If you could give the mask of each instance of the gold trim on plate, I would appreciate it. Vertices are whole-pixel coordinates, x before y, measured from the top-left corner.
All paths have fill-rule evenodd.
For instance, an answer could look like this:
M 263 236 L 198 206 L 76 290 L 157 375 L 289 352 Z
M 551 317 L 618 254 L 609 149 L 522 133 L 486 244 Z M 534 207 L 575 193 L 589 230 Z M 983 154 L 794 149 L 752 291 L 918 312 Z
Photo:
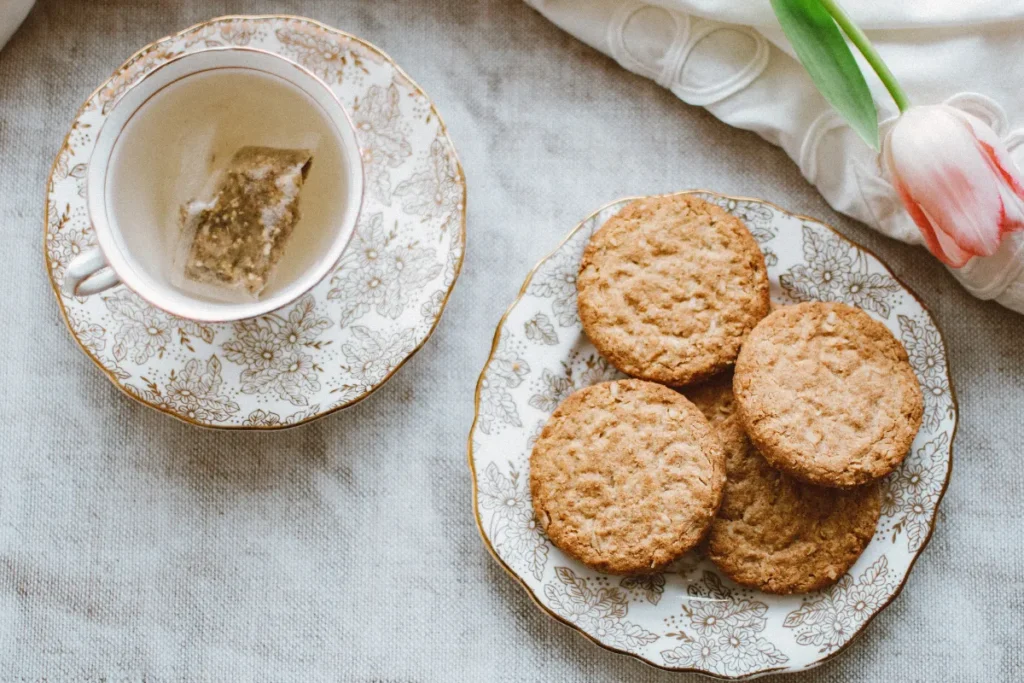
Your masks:
M 267 425 L 219 425 L 202 423 L 149 402 L 129 392 L 120 382 L 78 338 L 71 324 L 63 299 L 56 282 L 46 242 L 49 223 L 49 201 L 58 161 L 70 146 L 70 138 L 74 128 L 67 134 L 55 158 L 47 181 L 44 214 L 44 258 L 51 288 L 55 294 L 62 317 L 72 338 L 79 347 L 120 391 L 134 400 L 157 411 L 171 416 L 185 423 L 209 429 L 249 431 L 276 431 L 301 426 L 359 403 L 375 393 L 412 359 L 431 337 L 438 326 L 460 275 L 465 258 L 466 242 L 466 218 L 468 211 L 468 192 L 464 170 L 446 126 L 434 103 L 418 83 L 383 50 L 363 39 L 315 20 L 295 15 L 277 14 L 259 15 L 224 15 L 192 26 L 154 41 L 134 53 L 89 95 L 77 111 L 73 123 L 81 118 L 90 102 L 139 59 L 167 42 L 218 23 L 230 21 L 272 22 L 278 20 L 304 22 L 327 32 L 358 44 L 378 55 L 409 83 L 410 87 L 426 100 L 438 122 L 439 131 L 446 139 L 456 168 L 463 195 L 458 243 L 460 253 L 452 279 L 433 323 L 420 343 L 410 351 L 406 357 L 367 392 L 343 404 L 291 424 Z
M 473 513 L 479 533 L 488 551 L 501 567 L 523 588 L 534 603 L 552 619 L 576 631 L 593 644 L 611 652 L 636 659 L 656 669 L 681 673 L 696 673 L 720 680 L 742 680 L 780 672 L 789 672 L 787 667 L 779 667 L 737 676 L 725 676 L 694 668 L 675 668 L 661 665 L 634 653 L 602 643 L 576 625 L 559 616 L 543 604 L 535 593 L 519 575 L 501 559 L 485 533 L 479 511 L 477 477 L 473 449 L 473 438 L 479 418 L 480 398 L 484 376 L 499 345 L 502 331 L 508 318 L 523 298 L 538 270 L 564 247 L 584 225 L 609 208 L 620 203 L 642 198 L 635 196 L 617 199 L 602 206 L 578 223 L 558 245 L 538 262 L 529 272 L 515 299 L 499 320 L 488 357 L 479 376 L 474 395 L 474 416 L 468 439 L 468 462 L 472 479 L 472 497 Z M 912 556 L 903 579 L 888 598 L 853 634 L 846 642 L 835 651 L 801 670 L 815 668 L 842 653 L 862 634 L 868 625 L 900 595 L 918 559 L 930 541 L 935 530 L 939 506 L 950 482 L 953 460 L 953 446 L 959 425 L 959 407 L 948 364 L 946 370 L 954 414 L 954 422 L 948 448 L 948 470 L 937 500 L 928 532 L 917 551 Z M 943 347 L 944 356 L 948 359 L 948 347 L 940 328 L 923 300 L 873 251 L 848 238 L 830 225 L 809 216 L 793 213 L 771 202 L 758 198 L 726 195 L 704 189 L 692 189 L 659 196 L 674 196 L 698 193 L 708 194 L 725 200 L 743 201 L 763 204 L 789 216 L 824 226 L 846 242 L 876 259 L 886 270 L 918 303 L 934 324 Z

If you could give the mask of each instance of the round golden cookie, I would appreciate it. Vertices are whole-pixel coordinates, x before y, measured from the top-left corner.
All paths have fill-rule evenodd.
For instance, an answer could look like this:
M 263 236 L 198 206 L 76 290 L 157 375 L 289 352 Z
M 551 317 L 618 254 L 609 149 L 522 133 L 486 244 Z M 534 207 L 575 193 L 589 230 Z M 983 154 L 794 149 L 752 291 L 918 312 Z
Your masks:
M 730 377 L 724 377 L 687 391 L 687 395 L 706 416 L 722 444 L 726 455 L 726 481 L 723 500 L 708 536 L 708 556 L 734 582 L 776 594 L 802 593 L 824 588 L 840 579 L 861 554 L 873 536 L 881 509 L 880 489 L 877 482 L 847 490 L 819 487 L 799 481 L 771 467 L 748 440 L 736 410 Z
M 612 573 L 629 574 L 657 571 L 696 545 L 706 532 L 720 503 L 725 476 L 724 454 L 706 419 L 685 397 L 665 386 L 638 380 L 621 380 L 594 385 L 573 393 L 554 411 L 533 448 L 530 460 L 530 487 L 535 515 L 554 545 L 592 568 Z
M 584 252 L 577 280 L 579 314 L 585 331 L 600 353 L 621 371 L 634 377 L 680 387 L 709 377 L 733 364 L 745 337 L 769 311 L 769 286 L 764 258 L 753 236 L 742 222 L 719 207 L 690 195 L 653 196 L 632 201 L 594 233 Z
M 889 474 L 903 461 L 922 422 L 923 396 L 903 346 L 885 326 L 858 309 L 841 303 L 808 302 L 781 308 L 762 320 L 746 340 L 735 367 L 734 389 L 744 427 L 756 447 L 771 465 L 799 479 L 822 486 L 847 487 L 860 485 Z

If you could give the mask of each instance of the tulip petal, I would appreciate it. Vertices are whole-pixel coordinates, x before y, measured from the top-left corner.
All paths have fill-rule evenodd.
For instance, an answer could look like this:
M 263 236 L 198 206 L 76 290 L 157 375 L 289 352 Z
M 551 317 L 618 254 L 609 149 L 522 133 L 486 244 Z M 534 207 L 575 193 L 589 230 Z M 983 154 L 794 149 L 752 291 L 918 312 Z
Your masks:
M 999 188 L 1004 211 L 999 226 L 1000 236 L 1013 232 L 1024 229 L 1024 185 L 1021 181 L 1016 166 L 1005 148 L 997 138 L 991 143 L 979 137 L 979 145 L 988 158 L 994 169 L 1005 182 Z
M 979 138 L 979 144 L 989 159 L 1003 179 L 1018 198 L 1024 199 L 1024 185 L 1016 175 L 1017 169 L 1002 146 L 994 146 L 986 143 Z
M 935 233 L 935 236 L 945 257 L 942 260 L 953 267 L 959 268 L 966 264 L 975 254 L 962 249 L 955 240 L 944 232 L 940 230 Z
M 997 171 L 1016 196 L 1024 201 L 1024 183 L 1021 179 L 1020 173 L 1005 146 L 993 129 L 979 120 L 966 114 L 961 114 L 961 118 L 970 128 L 987 157 Z
M 894 185 L 907 211 L 921 232 L 929 251 L 937 258 L 946 265 L 953 268 L 963 267 L 972 256 L 953 244 L 956 249 L 954 253 L 947 253 L 938 237 L 939 232 L 935 228 L 931 220 L 919 204 L 912 198 L 904 185 L 897 180 Z
M 1005 182 L 981 148 L 972 128 L 957 110 L 944 106 L 916 107 L 905 113 L 892 129 L 886 141 L 885 158 L 905 205 L 922 231 L 930 250 L 948 264 L 958 268 L 973 255 L 992 255 L 998 248 L 1006 214 L 1001 189 Z
M 981 121 L 966 113 L 960 113 L 961 120 L 968 126 L 976 137 L 980 149 L 985 156 L 994 172 L 1003 182 L 997 185 L 1000 195 L 1002 211 L 997 225 L 1001 241 L 1002 235 L 1024 229 L 1024 184 L 1021 180 L 1020 173 L 1001 139 L 992 129 Z

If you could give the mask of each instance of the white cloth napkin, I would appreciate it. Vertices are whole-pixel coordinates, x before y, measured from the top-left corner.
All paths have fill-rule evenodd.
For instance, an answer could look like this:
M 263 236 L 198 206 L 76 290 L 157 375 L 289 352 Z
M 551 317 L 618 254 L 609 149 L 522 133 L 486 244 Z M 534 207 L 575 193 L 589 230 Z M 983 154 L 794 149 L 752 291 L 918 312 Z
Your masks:
M 920 245 L 923 239 L 893 190 L 876 155 L 824 101 L 797 60 L 772 13 L 768 0 L 741 3 L 734 0 L 525 0 L 557 25 L 618 61 L 624 68 L 652 79 L 689 104 L 703 106 L 725 123 L 755 132 L 783 148 L 835 209 L 858 219 L 890 237 Z M 932 0 L 926 2 L 879 0 L 848 1 L 845 6 L 877 47 L 915 104 L 947 102 L 985 120 L 1005 139 L 1019 167 L 1024 167 L 1024 59 L 1019 36 L 1024 35 L 1024 3 L 1012 0 Z M 1007 237 L 997 255 L 973 259 L 962 269 L 950 271 L 973 294 L 1024 314 L 1024 232 Z M 898 111 L 880 83 L 868 73 L 885 131 Z
M 20 25 L 34 4 L 35 0 L 0 0 L 0 48 L 2 48 Z

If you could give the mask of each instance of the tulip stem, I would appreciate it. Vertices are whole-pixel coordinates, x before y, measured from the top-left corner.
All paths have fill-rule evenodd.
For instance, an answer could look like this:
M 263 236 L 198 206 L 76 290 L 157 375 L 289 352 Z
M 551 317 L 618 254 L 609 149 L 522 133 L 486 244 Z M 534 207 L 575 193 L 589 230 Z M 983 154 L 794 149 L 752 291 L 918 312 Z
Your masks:
M 907 96 L 892 73 L 870 41 L 860 28 L 856 25 L 836 0 L 818 0 L 821 4 L 832 17 L 854 45 L 858 49 L 875 72 L 895 102 L 901 112 L 906 111 L 911 105 Z

